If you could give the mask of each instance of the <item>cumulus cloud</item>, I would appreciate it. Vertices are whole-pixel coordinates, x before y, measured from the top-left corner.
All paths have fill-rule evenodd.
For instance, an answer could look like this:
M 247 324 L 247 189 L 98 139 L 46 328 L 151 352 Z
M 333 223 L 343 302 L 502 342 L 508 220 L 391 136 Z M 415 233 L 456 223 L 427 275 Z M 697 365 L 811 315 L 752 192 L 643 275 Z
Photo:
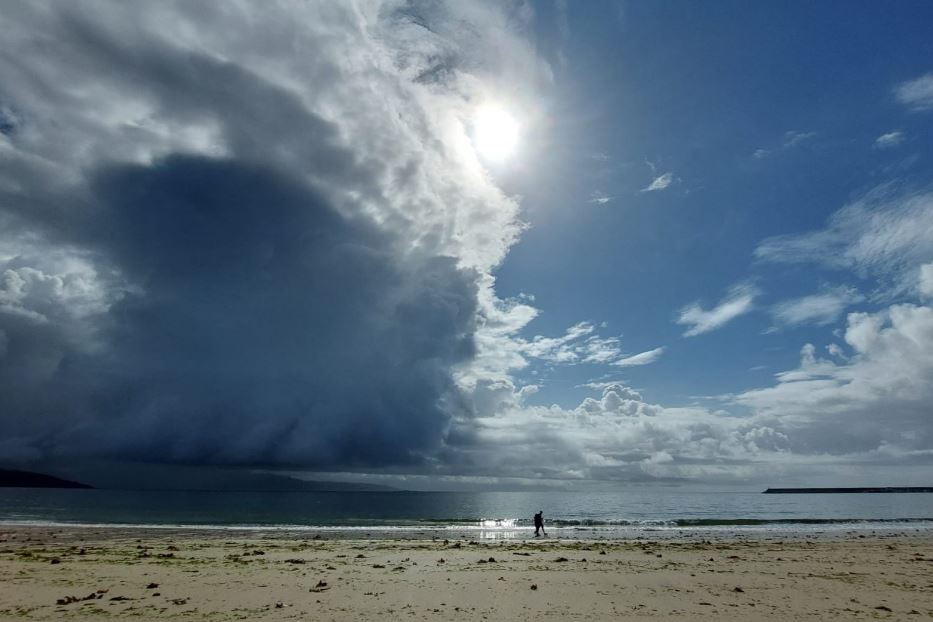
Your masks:
M 469 420 L 473 406 L 458 374 L 486 354 L 479 329 L 525 311 L 495 297 L 490 274 L 520 233 L 516 204 L 492 184 L 470 147 L 466 129 L 473 105 L 506 84 L 517 105 L 528 101 L 550 74 L 520 34 L 524 17 L 487 4 L 411 7 L 390 2 L 354 6 L 324 2 L 285 2 L 272 7 L 191 4 L 128 5 L 88 1 L 23 3 L 5 9 L 0 49 L 11 62 L 0 65 L 0 387 L 4 396 L 2 458 L 104 456 L 139 460 L 361 468 L 421 462 L 443 445 L 453 420 Z
M 664 190 L 670 186 L 673 181 L 673 173 L 667 172 L 653 179 L 651 183 L 639 192 L 651 192 Z
M 734 319 L 754 309 L 754 302 L 759 293 L 758 289 L 753 286 L 744 284 L 734 286 L 726 297 L 713 307 L 709 309 L 705 309 L 697 302 L 683 308 L 676 323 L 688 326 L 683 336 L 691 337 L 706 333 L 720 328 Z
M 775 319 L 779 324 L 790 326 L 805 324 L 825 325 L 836 321 L 845 309 L 852 304 L 863 301 L 864 297 L 856 290 L 850 287 L 841 286 L 830 288 L 823 292 L 781 302 L 772 308 L 772 313 Z
M 782 433 L 750 421 L 702 408 L 670 408 L 645 401 L 639 393 L 619 383 L 604 385 L 599 398 L 589 397 L 573 408 L 530 406 L 519 401 L 504 408 L 495 415 L 477 419 L 459 444 L 450 446 L 451 460 L 467 473 L 496 473 L 502 476 L 578 482 L 582 480 L 627 481 L 694 478 L 731 479 L 747 475 L 745 468 L 779 454 L 787 442 Z
M 904 134 L 900 131 L 894 131 L 879 135 L 874 142 L 874 147 L 880 149 L 885 149 L 894 147 L 902 143 L 904 139 Z
M 836 269 L 850 269 L 860 276 L 877 278 L 886 292 L 902 292 L 912 290 L 916 282 L 915 271 L 918 265 L 933 260 L 933 193 L 924 191 L 907 193 L 898 192 L 896 187 L 888 185 L 878 188 L 835 212 L 829 219 L 825 228 L 810 232 L 770 237 L 761 242 L 755 250 L 755 256 L 761 260 L 784 263 L 814 263 Z
M 639 481 L 676 480 L 790 482 L 801 485 L 832 485 L 844 481 L 859 483 L 922 482 L 933 459 L 933 432 L 927 412 L 933 393 L 933 308 L 903 303 L 875 313 L 850 313 L 842 341 L 825 347 L 832 359 L 819 357 L 816 346 L 805 344 L 798 367 L 776 374 L 773 385 L 715 398 L 729 408 L 671 407 L 653 403 L 620 382 L 592 382 L 585 385 L 600 393 L 571 407 L 529 405 L 525 395 L 516 394 L 499 402 L 499 408 L 458 429 L 445 449 L 448 466 L 456 464 L 460 472 L 478 476 L 490 474 L 579 487 L 583 481 Z
M 929 73 L 915 79 L 901 83 L 895 87 L 894 92 L 898 101 L 913 110 L 918 111 L 933 109 L 933 73 Z
M 762 424 L 776 426 L 788 436 L 790 449 L 796 453 L 864 454 L 886 448 L 890 459 L 927 451 L 933 442 L 933 431 L 929 419 L 929 404 L 933 394 L 933 308 L 899 303 L 876 313 L 849 313 L 843 344 L 836 344 L 832 351 L 839 361 L 819 358 L 813 345 L 808 344 L 801 350 L 801 362 L 797 368 L 777 374 L 775 386 L 743 392 L 734 401 L 755 410 Z
M 600 392 L 572 407 L 530 406 L 522 397 L 503 404 L 495 414 L 478 418 L 447 450 L 451 461 L 468 473 L 489 473 L 559 482 L 587 480 L 626 481 L 674 479 L 785 481 L 826 485 L 841 481 L 860 482 L 921 482 L 933 458 L 930 448 L 933 436 L 927 409 L 933 395 L 933 308 L 903 303 L 875 313 L 850 313 L 842 340 L 825 348 L 832 358 L 822 358 L 811 343 L 802 348 L 799 366 L 776 374 L 773 385 L 719 398 L 727 401 L 728 411 L 694 406 L 673 408 L 645 400 L 640 393 L 618 382 L 596 382 L 586 385 Z
M 775 384 L 726 397 L 727 405 L 749 409 L 749 422 L 782 433 L 784 453 L 801 467 L 821 464 L 839 476 L 841 467 L 860 469 L 862 481 L 891 481 L 878 474 L 887 473 L 901 481 L 917 482 L 933 460 L 933 432 L 927 411 L 933 390 L 933 308 L 921 304 L 901 302 L 873 312 L 849 312 L 844 331 L 835 333 L 840 338 L 825 345 L 826 358 L 819 356 L 817 346 L 808 343 L 802 347 L 798 367 L 775 374 Z M 835 213 L 825 228 L 810 233 L 766 239 L 755 252 L 760 258 L 773 261 L 811 263 L 835 269 L 848 269 L 880 281 L 885 298 L 895 293 L 923 298 L 931 291 L 933 246 L 929 235 L 932 230 L 930 195 L 924 192 L 903 192 L 890 185 L 875 190 Z M 830 323 L 849 305 L 863 298 L 852 288 L 840 287 L 778 305 L 772 310 L 783 323 Z

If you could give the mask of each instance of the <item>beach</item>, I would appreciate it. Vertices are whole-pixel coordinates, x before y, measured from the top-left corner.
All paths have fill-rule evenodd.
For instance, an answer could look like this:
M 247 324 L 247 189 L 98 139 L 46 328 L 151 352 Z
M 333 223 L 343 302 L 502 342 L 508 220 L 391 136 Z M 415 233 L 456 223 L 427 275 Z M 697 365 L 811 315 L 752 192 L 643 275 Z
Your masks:
M 927 534 L 844 534 L 828 537 L 757 536 L 692 534 L 660 540 L 650 538 L 599 541 L 566 539 L 471 540 L 466 537 L 395 539 L 343 538 L 325 534 L 159 529 L 9 527 L 0 529 L 0 620 L 114 619 L 259 620 L 479 620 L 736 619 L 927 619 L 933 616 L 933 536 Z

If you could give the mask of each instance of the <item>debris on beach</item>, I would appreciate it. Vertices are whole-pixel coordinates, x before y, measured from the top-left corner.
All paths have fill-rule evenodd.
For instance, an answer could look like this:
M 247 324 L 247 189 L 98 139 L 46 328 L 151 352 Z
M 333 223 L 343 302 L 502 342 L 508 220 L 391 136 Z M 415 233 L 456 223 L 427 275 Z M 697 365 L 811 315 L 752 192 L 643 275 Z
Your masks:
M 326 581 L 319 580 L 317 584 L 313 587 L 309 589 L 309 592 L 322 592 L 330 588 L 329 587 Z
M 92 593 L 84 597 L 68 596 L 56 600 L 56 605 L 65 605 L 73 603 L 97 599 L 102 598 L 103 594 Z

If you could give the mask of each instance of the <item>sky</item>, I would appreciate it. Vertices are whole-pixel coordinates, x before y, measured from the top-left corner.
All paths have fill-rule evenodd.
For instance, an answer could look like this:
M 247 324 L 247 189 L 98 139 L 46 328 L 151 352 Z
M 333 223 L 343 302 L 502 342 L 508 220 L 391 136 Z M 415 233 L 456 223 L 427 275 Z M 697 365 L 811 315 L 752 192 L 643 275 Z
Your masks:
M 0 464 L 68 472 L 206 469 L 270 472 L 425 489 L 495 488 L 616 489 L 626 486 L 928 485 L 933 459 L 933 14 L 930 3 L 567 2 L 193 2 L 131 3 L 80 0 L 4 4 L 0 55 Z

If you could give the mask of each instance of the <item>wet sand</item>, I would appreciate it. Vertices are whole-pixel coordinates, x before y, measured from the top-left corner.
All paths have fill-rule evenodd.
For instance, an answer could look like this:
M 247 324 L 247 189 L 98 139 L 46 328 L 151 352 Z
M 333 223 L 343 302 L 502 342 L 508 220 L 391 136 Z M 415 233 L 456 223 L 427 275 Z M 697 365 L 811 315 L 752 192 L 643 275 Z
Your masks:
M 0 620 L 116 619 L 171 620 L 512 620 L 707 619 L 711 620 L 880 619 L 920 620 L 933 618 L 933 534 L 796 539 L 721 537 L 712 540 L 696 537 L 659 541 L 510 540 L 506 541 L 315 539 L 308 536 L 191 531 L 151 531 L 77 528 L 24 528 L 0 529 Z

